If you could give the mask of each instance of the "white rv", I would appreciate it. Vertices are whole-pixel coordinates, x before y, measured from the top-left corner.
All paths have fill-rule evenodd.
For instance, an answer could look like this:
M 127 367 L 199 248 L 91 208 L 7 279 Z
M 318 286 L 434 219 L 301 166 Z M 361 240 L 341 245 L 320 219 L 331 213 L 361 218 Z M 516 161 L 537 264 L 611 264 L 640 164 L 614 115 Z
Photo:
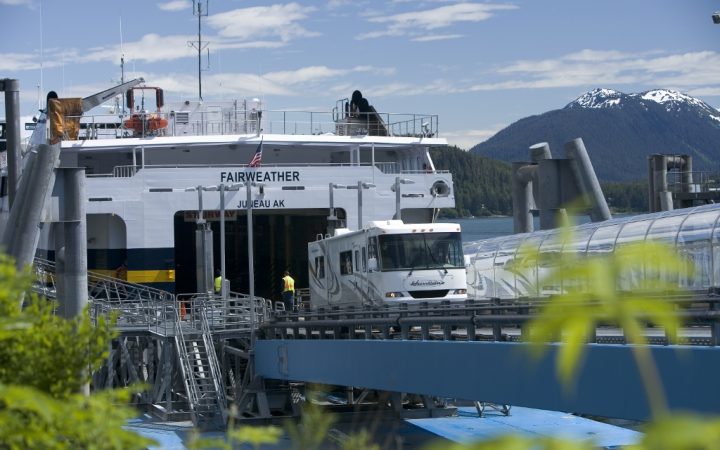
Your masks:
M 358 231 L 338 229 L 334 236 L 324 238 L 308 244 L 308 259 L 310 302 L 312 308 L 336 306 L 354 306 L 449 301 L 465 301 L 467 297 L 466 272 L 462 250 L 461 231 L 459 224 L 439 223 L 405 224 L 401 220 L 371 221 L 366 227 Z

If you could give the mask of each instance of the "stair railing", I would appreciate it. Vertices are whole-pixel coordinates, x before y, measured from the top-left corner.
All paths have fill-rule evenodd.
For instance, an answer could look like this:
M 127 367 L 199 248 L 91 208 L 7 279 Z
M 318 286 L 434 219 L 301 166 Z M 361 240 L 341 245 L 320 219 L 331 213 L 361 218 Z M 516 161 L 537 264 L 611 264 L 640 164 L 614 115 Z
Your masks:
M 226 392 L 219 361 L 215 349 L 214 340 L 213 340 L 206 311 L 206 308 L 200 308 L 201 326 L 203 338 L 205 345 L 212 379 L 214 387 L 217 393 L 217 403 L 220 414 L 222 418 L 223 424 L 227 423 L 227 403 Z
M 197 423 L 197 414 L 196 407 L 199 403 L 200 399 L 199 389 L 197 384 L 189 358 L 190 356 L 187 348 L 182 326 L 182 321 L 180 315 L 179 308 L 174 308 L 175 314 L 175 338 L 176 344 L 179 354 L 180 365 L 182 376 L 188 397 L 188 402 Z

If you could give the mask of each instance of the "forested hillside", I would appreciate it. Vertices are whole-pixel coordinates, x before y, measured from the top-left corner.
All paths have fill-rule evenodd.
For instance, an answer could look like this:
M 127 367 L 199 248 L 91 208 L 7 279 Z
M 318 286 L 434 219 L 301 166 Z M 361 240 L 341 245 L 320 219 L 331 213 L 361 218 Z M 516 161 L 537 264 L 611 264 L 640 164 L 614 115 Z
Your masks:
M 643 213 L 648 212 L 648 186 L 646 181 L 634 181 L 632 182 L 615 182 L 601 183 L 601 188 L 611 210 L 615 212 L 630 212 Z
M 470 153 L 456 147 L 450 147 L 443 149 L 435 149 L 430 152 L 437 170 L 449 170 L 453 175 L 455 190 L 456 208 L 443 210 L 442 217 L 460 217 L 494 215 L 512 215 L 510 164 Z M 643 180 L 624 183 L 618 182 L 600 183 L 611 210 L 621 212 L 647 212 L 647 186 Z
M 430 151 L 437 170 L 448 170 L 452 173 L 455 187 L 456 209 L 443 211 L 444 217 L 469 216 L 479 216 L 496 214 L 511 215 L 512 211 L 510 177 L 510 164 L 471 154 L 456 147 Z

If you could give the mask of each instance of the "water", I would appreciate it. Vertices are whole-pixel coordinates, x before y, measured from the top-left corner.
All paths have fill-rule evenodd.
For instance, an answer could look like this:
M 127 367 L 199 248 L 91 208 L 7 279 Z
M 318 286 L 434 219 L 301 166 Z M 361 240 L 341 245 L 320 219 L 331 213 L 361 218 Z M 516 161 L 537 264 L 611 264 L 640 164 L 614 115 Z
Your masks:
M 461 226 L 463 242 L 468 242 L 508 235 L 513 233 L 513 217 L 484 217 L 482 218 L 456 219 L 452 219 L 440 220 L 444 222 L 458 223 Z

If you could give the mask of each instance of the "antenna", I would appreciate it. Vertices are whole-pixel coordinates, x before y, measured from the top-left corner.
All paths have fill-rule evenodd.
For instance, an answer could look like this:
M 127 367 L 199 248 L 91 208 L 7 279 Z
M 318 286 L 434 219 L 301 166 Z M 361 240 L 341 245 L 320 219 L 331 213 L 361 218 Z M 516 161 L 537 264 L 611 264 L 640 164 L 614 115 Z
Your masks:
M 203 0 L 193 0 L 193 15 L 198 17 L 198 41 L 188 41 L 188 45 L 198 50 L 198 94 L 199 100 L 203 101 L 202 94 L 202 80 L 201 76 L 202 68 L 202 51 L 208 46 L 209 42 L 203 43 L 202 40 L 201 28 L 202 18 L 208 16 L 208 4 L 209 0 L 205 0 L 205 10 L 203 11 Z M 208 62 L 209 60 L 209 49 L 208 51 Z
M 120 42 L 121 58 L 120 57 L 121 79 L 121 84 L 125 84 L 124 73 L 124 67 L 125 63 L 124 58 L 124 47 L 123 36 L 122 19 L 121 15 L 119 19 Z M 121 115 L 124 115 L 126 110 L 126 96 L 122 94 L 122 108 Z
M 43 45 L 43 24 L 42 5 L 42 1 L 40 1 L 39 4 L 40 34 L 40 70 L 39 91 L 43 93 L 43 65 L 44 57 L 43 52 L 44 54 Z M 39 96 L 38 101 L 38 108 L 42 110 L 41 100 L 41 96 Z
M 122 19 L 122 15 L 119 19 L 120 42 L 121 58 L 121 84 L 124 84 L 125 80 L 124 79 L 124 55 L 123 36 Z

